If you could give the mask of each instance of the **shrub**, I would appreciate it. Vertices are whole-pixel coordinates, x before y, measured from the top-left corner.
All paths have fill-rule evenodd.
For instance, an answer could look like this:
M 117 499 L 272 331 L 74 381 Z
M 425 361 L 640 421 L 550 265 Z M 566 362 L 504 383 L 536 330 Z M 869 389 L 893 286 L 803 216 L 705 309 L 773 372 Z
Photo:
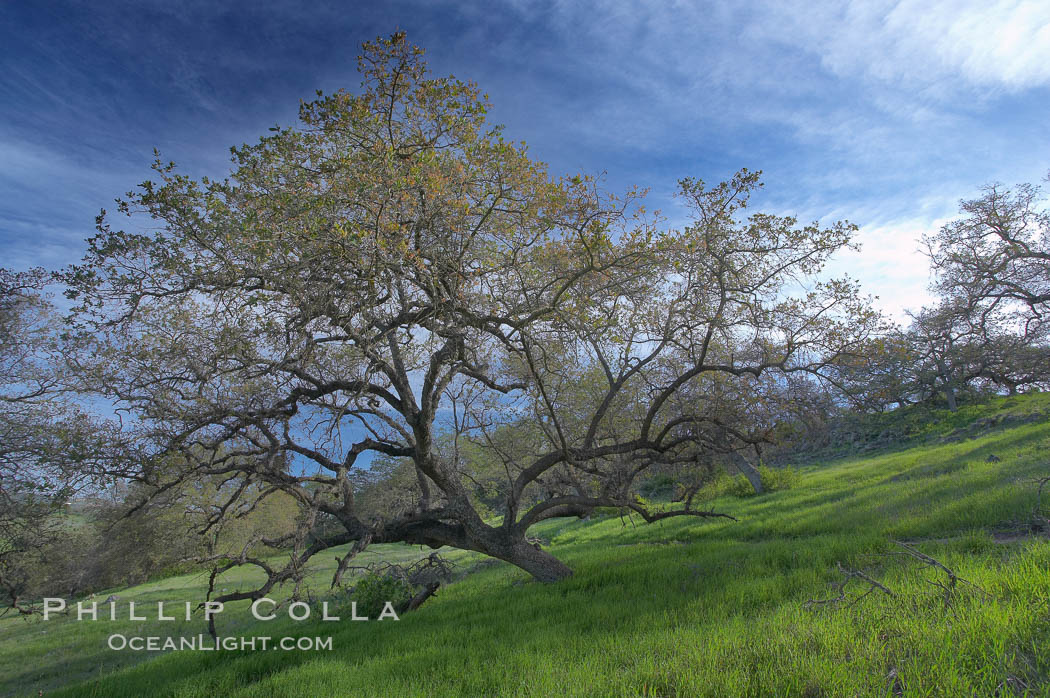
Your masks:
M 377 617 L 382 611 L 386 602 L 390 602 L 395 609 L 400 608 L 409 602 L 413 595 L 412 585 L 406 580 L 398 576 L 376 572 L 371 572 L 364 575 L 350 591 L 350 601 L 356 602 L 356 611 L 359 616 Z
M 753 496 L 756 494 L 754 488 L 748 479 L 743 474 L 739 474 L 733 477 L 720 478 L 721 493 L 725 495 L 741 498 Z M 765 483 L 763 479 L 763 487 Z
M 350 601 L 356 603 L 357 614 L 374 618 L 380 615 L 386 603 L 390 602 L 396 612 L 401 613 L 420 589 L 451 581 L 454 564 L 436 552 L 406 565 L 393 564 L 382 561 L 369 565 L 343 598 L 341 608 L 348 613 Z
M 733 476 L 721 470 L 712 480 L 699 490 L 695 498 L 701 501 L 726 496 L 745 498 L 756 495 L 754 488 L 745 475 L 741 474 Z M 796 485 L 800 478 L 800 472 L 793 467 L 773 468 L 763 465 L 758 468 L 761 481 L 765 492 L 790 489 Z
M 758 468 L 763 486 L 766 491 L 773 491 L 790 489 L 797 485 L 801 477 L 800 473 L 797 469 L 792 467 L 773 468 L 763 465 Z

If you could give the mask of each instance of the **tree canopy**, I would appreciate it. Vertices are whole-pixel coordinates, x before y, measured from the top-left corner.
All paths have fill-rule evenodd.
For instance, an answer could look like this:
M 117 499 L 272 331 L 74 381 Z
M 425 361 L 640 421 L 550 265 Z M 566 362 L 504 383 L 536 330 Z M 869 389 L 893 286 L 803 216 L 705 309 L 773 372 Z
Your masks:
M 1020 184 L 1012 190 L 997 184 L 985 187 L 982 197 L 961 202 L 961 211 L 965 215 L 945 225 L 936 233 L 926 236 L 925 241 L 933 270 L 937 274 L 934 289 L 981 316 L 999 313 L 1015 314 L 1029 326 L 1043 324 L 1050 310 L 1050 211 L 1039 206 L 1042 201 L 1041 188 L 1032 184 Z

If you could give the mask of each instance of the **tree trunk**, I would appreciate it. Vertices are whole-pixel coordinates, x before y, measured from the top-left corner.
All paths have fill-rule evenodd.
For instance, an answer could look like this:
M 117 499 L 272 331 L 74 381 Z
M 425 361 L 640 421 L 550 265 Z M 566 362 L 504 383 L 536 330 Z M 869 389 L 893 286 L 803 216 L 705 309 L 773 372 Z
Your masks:
M 944 391 L 949 409 L 954 414 L 957 410 L 957 405 L 954 388 L 953 388 L 946 365 L 943 358 L 937 358 L 937 364 L 943 384 Z
M 489 554 L 512 564 L 529 573 L 538 581 L 546 583 L 555 582 L 570 577 L 573 573 L 572 569 L 551 554 L 541 549 L 538 545 L 520 541 L 502 550 L 490 552 Z
M 948 407 L 951 412 L 957 412 L 957 404 L 954 390 L 952 386 L 949 382 L 945 382 L 944 386 L 944 390 L 947 401 Z
M 743 473 L 755 490 L 756 494 L 762 494 L 764 491 L 759 471 L 749 462 L 743 458 L 737 459 L 737 468 Z

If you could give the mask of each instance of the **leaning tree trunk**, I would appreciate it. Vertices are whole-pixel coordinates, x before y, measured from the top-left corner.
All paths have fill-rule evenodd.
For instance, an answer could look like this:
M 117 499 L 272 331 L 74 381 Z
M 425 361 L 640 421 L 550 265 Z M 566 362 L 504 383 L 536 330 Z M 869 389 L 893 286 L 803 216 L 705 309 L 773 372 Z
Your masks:
M 943 384 L 943 388 L 949 409 L 953 413 L 957 412 L 957 403 L 954 388 L 950 379 L 947 368 L 943 359 L 937 358 L 937 364 Z
M 737 459 L 737 468 L 743 473 L 755 490 L 756 494 L 762 494 L 764 490 L 761 480 L 760 472 L 749 462 L 743 458 Z
M 574 571 L 556 557 L 540 548 L 539 544 L 530 543 L 523 540 L 508 543 L 500 541 L 487 545 L 486 553 L 492 556 L 510 563 L 529 573 L 538 581 L 546 583 L 559 581 L 572 575 Z

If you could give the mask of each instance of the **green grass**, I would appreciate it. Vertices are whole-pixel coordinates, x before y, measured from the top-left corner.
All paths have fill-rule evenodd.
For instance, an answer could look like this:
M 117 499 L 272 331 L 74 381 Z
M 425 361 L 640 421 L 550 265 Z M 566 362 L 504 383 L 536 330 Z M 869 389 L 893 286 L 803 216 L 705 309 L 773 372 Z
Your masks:
M 14 616 L 0 619 L 0 695 L 35 695 L 137 663 L 163 653 L 150 652 L 111 651 L 105 643 L 110 634 L 192 637 L 208 631 L 199 611 L 193 614 L 190 621 L 185 620 L 185 601 L 194 606 L 205 599 L 208 586 L 208 572 L 172 577 L 126 589 L 111 589 L 96 593 L 100 622 L 76 621 L 75 605 L 71 614 L 57 614 L 45 623 L 37 617 L 28 620 Z M 279 635 L 296 628 L 278 619 L 261 625 L 250 615 L 248 602 L 232 603 L 217 619 L 217 630 L 223 635 L 253 634 L 267 628 L 281 628 Z M 363 566 L 375 561 L 408 562 L 426 555 L 416 547 L 401 545 L 377 545 L 358 556 L 354 564 Z M 345 553 L 345 545 L 312 559 L 308 586 L 315 595 L 327 594 L 338 553 Z M 247 567 L 229 571 L 217 579 L 215 591 L 247 589 L 257 586 L 264 578 L 260 571 Z M 118 595 L 116 622 L 108 620 L 109 606 L 102 603 L 111 592 Z M 459 560 L 466 570 L 478 556 L 455 550 L 449 557 Z M 175 621 L 158 622 L 156 618 L 158 602 L 163 602 L 165 615 L 177 617 Z M 147 621 L 129 621 L 129 602 L 135 602 L 136 616 L 146 615 Z M 270 594 L 278 600 L 290 590 Z
M 4 691 L 32 695 L 68 682 L 58 696 L 792 696 L 1050 696 L 1050 540 L 1026 534 L 1015 524 L 1031 519 L 1036 475 L 1050 474 L 1050 423 L 997 419 L 997 415 L 1046 408 L 1046 395 L 1000 400 L 961 416 L 932 415 L 931 422 L 943 425 L 910 448 L 805 467 L 794 487 L 752 498 L 719 498 L 711 504 L 741 521 L 674 519 L 651 525 L 623 525 L 619 518 L 550 521 L 535 530 L 576 573 L 554 586 L 534 583 L 521 571 L 502 563 L 483 565 L 398 622 L 250 624 L 244 611 L 222 614 L 222 634 L 333 636 L 332 652 L 174 652 L 146 660 L 104 648 L 110 632 L 163 635 L 157 624 L 0 621 L 0 674 Z M 806 601 L 833 598 L 840 565 L 864 572 L 894 592 L 894 597 L 875 591 L 854 604 L 807 606 Z M 122 596 L 146 601 L 200 599 L 206 577 L 189 575 L 127 590 Z M 892 540 L 908 541 L 983 590 L 961 583 L 950 599 L 929 580 L 945 583 L 947 575 L 899 552 Z M 388 546 L 369 553 L 406 558 L 420 554 L 416 548 Z M 172 626 L 170 632 L 202 633 L 202 620 Z M 855 580 L 845 587 L 851 601 L 869 588 Z M 335 562 L 326 556 L 318 585 Z M 986 419 L 983 437 L 968 425 Z M 464 569 L 477 560 L 459 553 Z
M 1047 421 L 1050 417 L 1050 393 L 1031 393 L 1025 395 L 991 398 L 979 403 L 964 403 L 953 413 L 945 409 L 934 409 L 924 405 L 914 405 L 882 413 L 868 414 L 851 413 L 840 417 L 830 424 L 827 445 L 816 450 L 789 451 L 773 455 L 778 462 L 802 463 L 825 463 L 854 455 L 879 453 L 922 445 L 952 442 L 1025 424 Z

